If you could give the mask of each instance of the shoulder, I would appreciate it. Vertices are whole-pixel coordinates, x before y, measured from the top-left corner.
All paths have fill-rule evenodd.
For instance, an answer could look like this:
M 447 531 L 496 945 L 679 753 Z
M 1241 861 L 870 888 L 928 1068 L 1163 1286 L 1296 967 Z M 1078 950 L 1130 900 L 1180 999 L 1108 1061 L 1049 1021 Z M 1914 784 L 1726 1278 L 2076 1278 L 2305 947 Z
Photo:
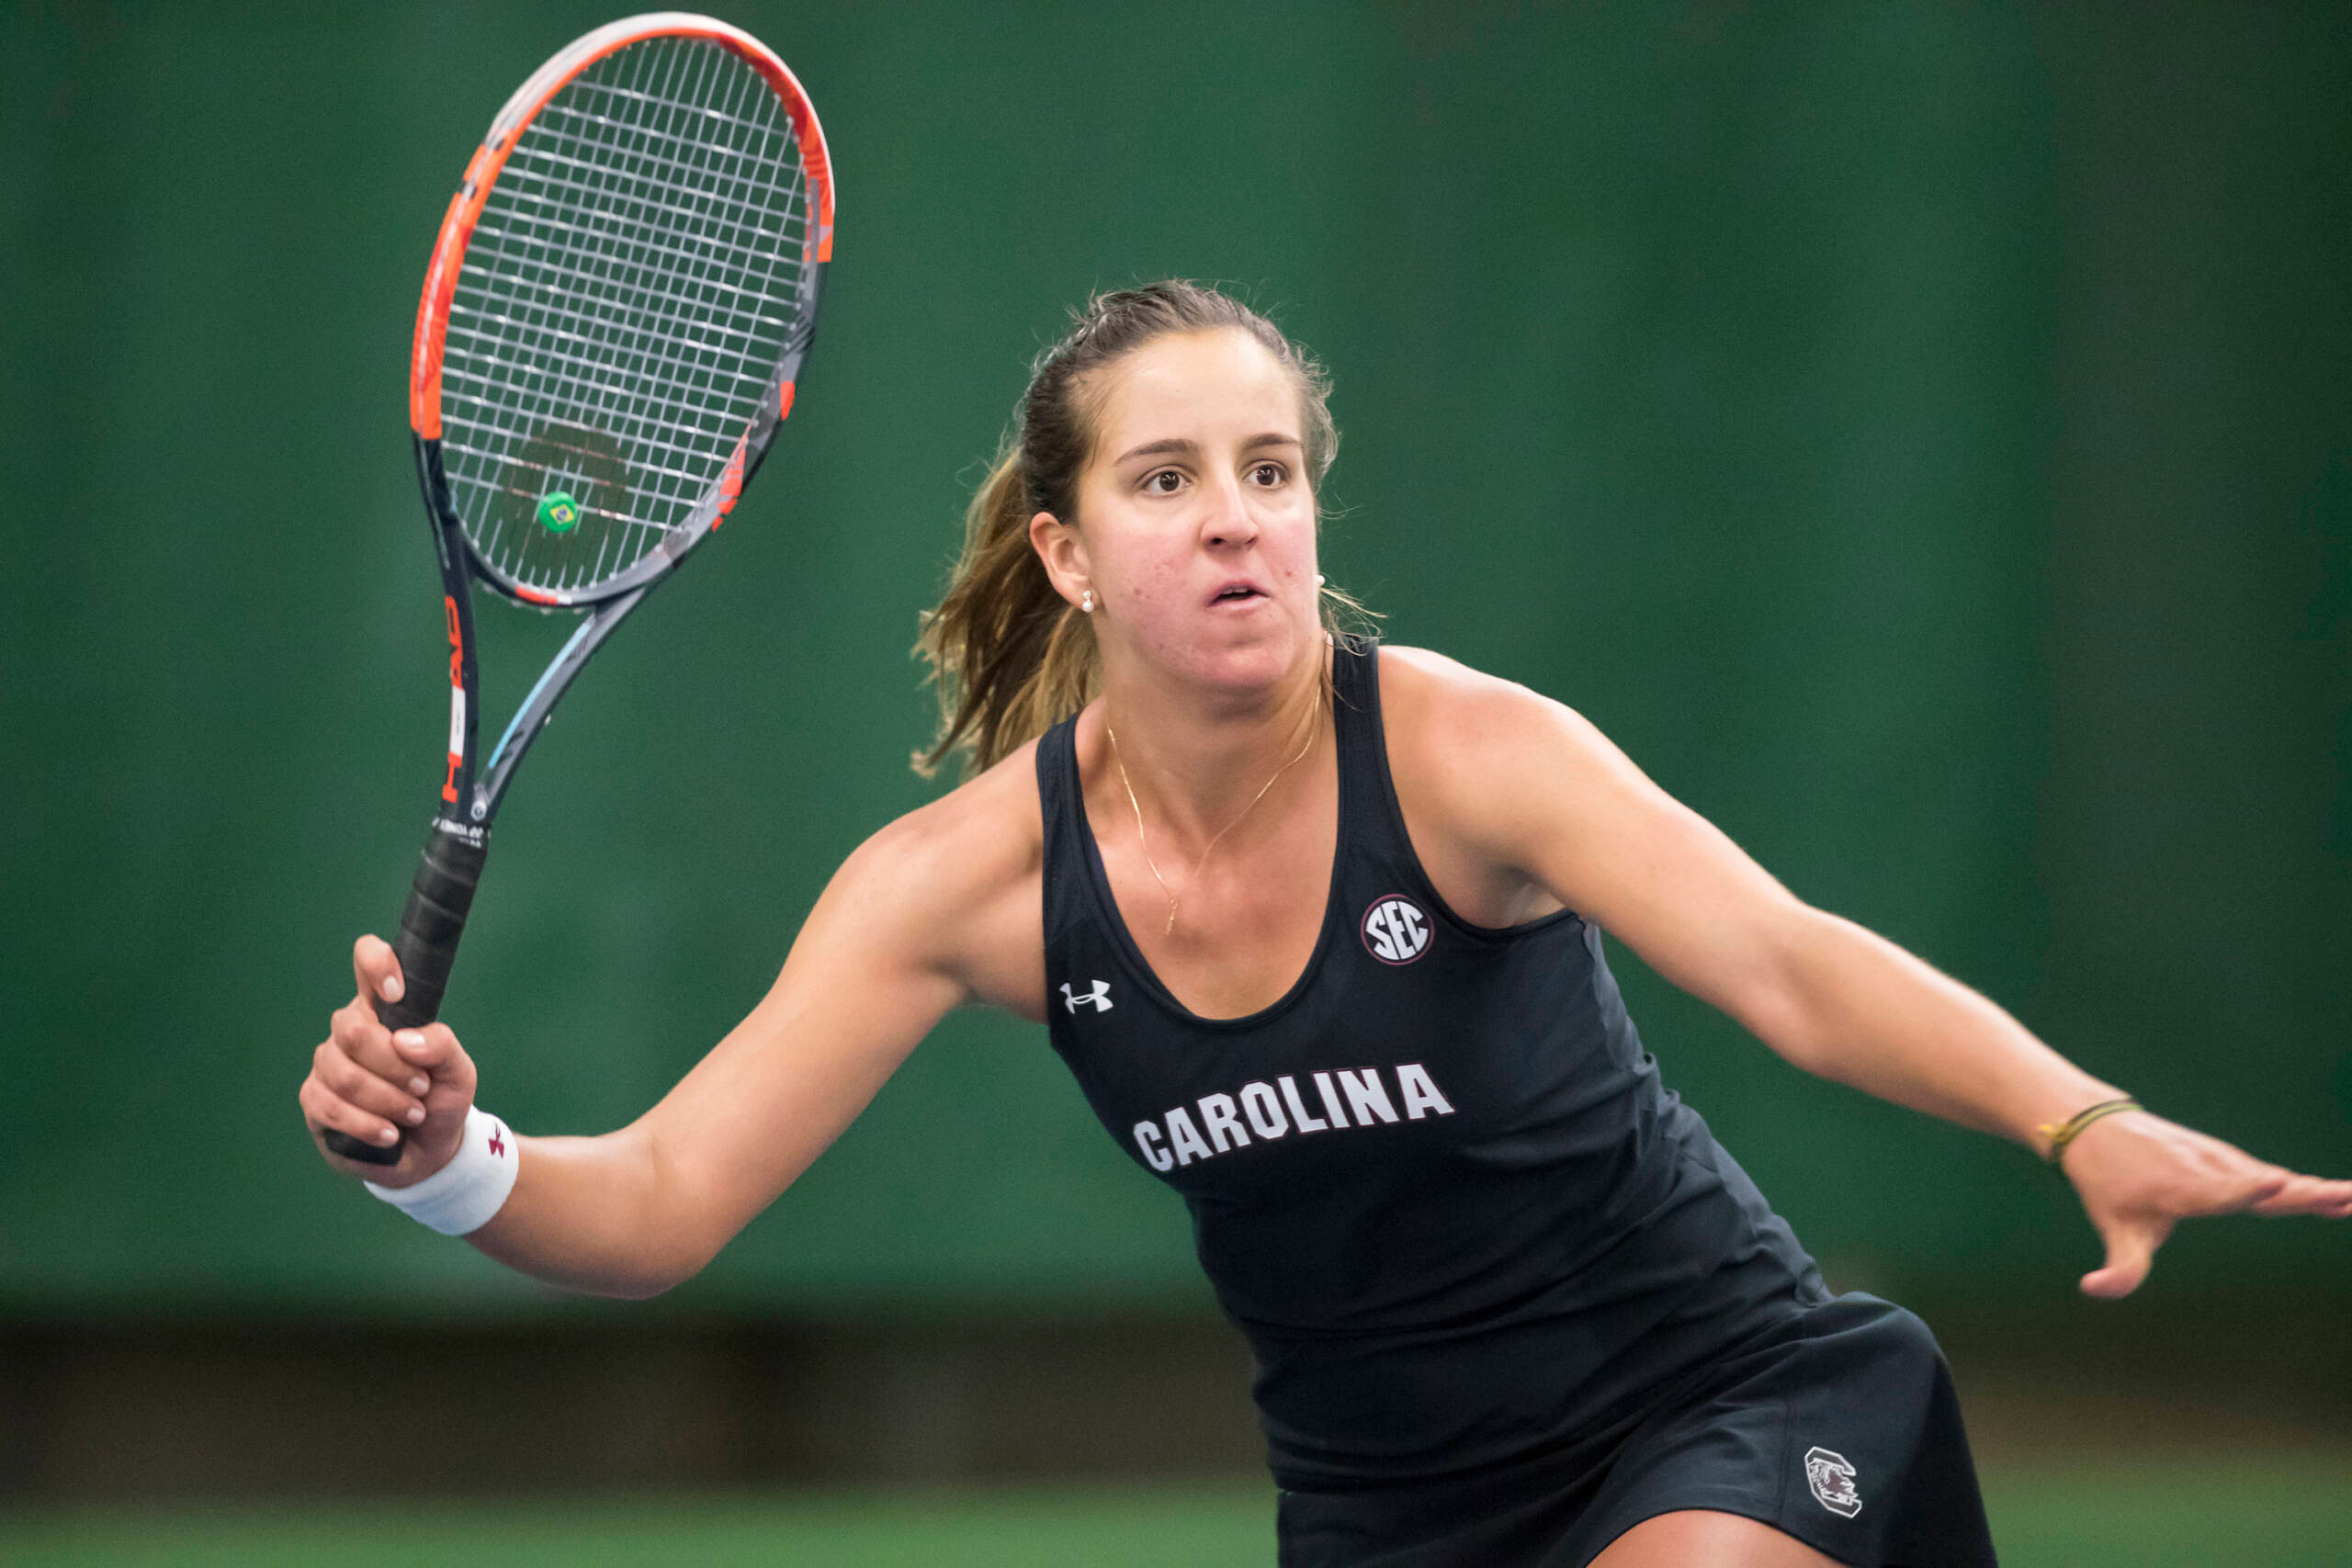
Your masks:
M 1043 836 L 1032 742 L 938 799 L 892 820 L 864 841 L 844 862 L 826 897 L 844 917 L 888 933 L 891 947 L 921 954 L 925 965 L 954 976 L 976 999 L 1012 1005 L 1002 992 L 1007 967 L 1024 969 L 1042 940 Z
M 1035 742 L 1029 743 L 938 799 L 894 819 L 865 840 L 842 866 L 870 890 L 893 892 L 922 907 L 924 913 L 948 913 L 1042 868 L 1043 840 L 1034 761 Z
M 1383 644 L 1377 649 L 1383 711 L 1394 720 L 1400 718 L 1418 724 L 1442 719 L 1466 704 L 1478 710 L 1476 718 L 1486 723 L 1508 722 L 1511 710 L 1544 700 L 1525 686 L 1483 672 L 1432 649 Z
M 1442 821 L 1448 829 L 1510 860 L 1518 861 L 1532 830 L 1557 831 L 1578 809 L 1640 777 L 1620 751 L 1583 716 L 1559 701 L 1425 649 L 1383 647 L 1380 651 L 1381 706 L 1389 765 L 1401 800 Z
M 1532 751 L 1555 764 L 1581 753 L 1599 754 L 1613 750 L 1592 724 L 1567 705 L 1520 683 L 1483 672 L 1443 655 L 1423 649 L 1383 646 L 1379 651 L 1379 674 L 1384 728 L 1392 761 L 1425 765 L 1451 775 L 1487 776 Z

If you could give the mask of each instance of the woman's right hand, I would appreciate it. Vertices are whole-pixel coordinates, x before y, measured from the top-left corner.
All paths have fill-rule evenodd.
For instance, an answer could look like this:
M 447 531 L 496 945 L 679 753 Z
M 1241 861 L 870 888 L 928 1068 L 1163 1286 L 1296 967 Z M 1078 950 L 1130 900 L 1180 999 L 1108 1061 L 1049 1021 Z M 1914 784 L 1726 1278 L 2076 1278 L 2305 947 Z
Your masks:
M 397 1002 L 402 993 L 399 963 L 390 945 L 375 936 L 361 936 L 353 948 L 356 995 L 332 1015 L 330 1037 L 318 1046 L 298 1098 L 312 1140 L 331 1167 L 390 1189 L 411 1185 L 439 1170 L 456 1153 L 476 1088 L 475 1067 L 446 1024 L 392 1032 L 378 1019 L 373 998 Z M 384 1167 L 350 1160 L 327 1151 L 321 1135 L 331 1128 L 369 1144 L 390 1146 L 398 1133 L 406 1138 L 398 1164 Z

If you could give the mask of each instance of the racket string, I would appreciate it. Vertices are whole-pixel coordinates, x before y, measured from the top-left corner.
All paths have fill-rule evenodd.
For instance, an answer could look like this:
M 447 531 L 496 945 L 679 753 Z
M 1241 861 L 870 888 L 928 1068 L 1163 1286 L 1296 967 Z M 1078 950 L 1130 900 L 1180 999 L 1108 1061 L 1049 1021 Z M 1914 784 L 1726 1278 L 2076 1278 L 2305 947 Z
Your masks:
M 546 325 L 550 301 L 545 277 L 526 276 L 535 270 L 534 245 L 527 228 L 492 224 L 481 288 L 487 299 L 502 288 L 533 310 L 537 321 L 525 321 L 521 311 L 504 312 L 481 382 L 485 423 L 477 423 L 477 433 L 498 450 L 468 449 L 490 460 L 478 474 L 461 464 L 458 474 L 487 493 L 467 498 L 478 503 L 461 510 L 474 525 L 476 543 L 514 575 L 544 589 L 571 587 L 569 565 L 576 548 L 552 549 L 532 536 L 527 520 L 515 555 L 538 558 L 511 558 L 503 547 L 504 529 L 518 509 L 495 503 L 499 491 L 530 499 L 532 491 L 546 494 L 560 489 L 561 475 L 523 472 L 527 486 L 510 480 L 525 453 L 514 450 L 517 440 L 528 447 L 517 414 L 587 416 L 585 408 L 557 409 L 544 391 L 547 376 L 536 373 L 525 353 L 508 351 L 509 328 L 518 328 L 523 348 L 536 348 L 532 327 Z M 629 498 L 625 468 L 621 495 L 609 499 L 599 492 L 588 498 L 596 513 L 628 515 Z M 482 502 L 490 503 L 490 532 L 486 544 L 478 528 Z M 640 75 L 655 51 L 639 51 L 632 63 Z M 541 287 L 536 302 L 526 290 L 535 281 Z M 510 154 L 522 153 L 528 167 L 526 148 L 519 143 Z M 508 377 L 524 384 L 507 386 Z M 608 499 L 617 505 L 595 504 Z
M 482 554 L 526 586 L 560 591 L 587 588 L 627 570 L 707 502 L 797 333 L 808 280 L 808 186 L 796 132 L 765 80 L 727 51 L 697 40 L 665 39 L 630 47 L 577 77 L 526 126 L 479 220 L 452 304 L 443 376 L 452 497 Z M 578 525 L 553 535 L 533 522 L 538 501 L 568 485 L 590 491 L 574 497 Z
M 551 172 L 556 169 L 567 168 L 583 171 L 592 176 L 605 172 L 587 161 L 536 147 L 524 173 L 549 190 L 518 192 L 515 199 L 539 199 L 561 209 L 561 196 L 596 189 Z M 764 252 L 774 254 L 774 248 L 790 242 L 792 236 L 785 231 L 769 231 L 753 229 L 753 242 L 731 241 L 724 243 L 745 259 L 738 269 L 749 275 Z M 642 248 L 674 255 L 698 268 L 710 268 L 715 258 L 708 253 L 690 254 L 641 240 Z M 644 163 L 666 164 L 692 175 L 708 175 L 715 171 L 689 168 L 670 159 L 648 159 Z M 573 227 L 559 218 L 548 220 L 551 229 L 562 230 Z M 631 178 L 650 181 L 653 175 L 632 172 Z M 729 153 L 744 162 L 753 161 L 747 155 Z
M 534 253 L 534 244 L 526 228 L 519 228 L 512 233 L 498 226 L 488 226 L 492 229 L 489 267 L 492 287 L 507 281 L 517 289 L 531 286 L 538 297 L 532 311 L 535 320 L 523 320 L 519 312 L 495 312 L 499 317 L 499 348 L 503 351 L 503 342 L 513 327 L 521 327 L 532 340 L 531 347 L 538 349 L 538 366 L 522 359 L 512 363 L 497 350 L 492 350 L 497 369 L 519 376 L 523 383 L 519 392 L 543 392 L 551 375 L 560 380 L 565 373 L 585 381 L 609 381 L 609 372 L 618 368 L 638 375 L 643 365 L 616 365 L 612 355 L 612 334 L 605 331 L 613 324 L 601 320 L 587 323 L 598 328 L 594 334 L 550 333 L 547 306 L 580 306 L 576 299 L 567 299 L 567 294 L 577 294 L 550 285 L 550 277 L 563 277 L 558 267 L 563 257 Z M 539 546 L 536 551 L 542 581 L 553 581 L 553 585 L 569 585 L 575 574 L 566 570 L 578 550 L 579 533 L 551 547 L 541 538 L 537 538 L 525 524 L 525 546 Z M 511 482 L 511 465 L 493 468 L 500 481 L 483 488 L 520 494 L 525 501 L 532 501 L 532 489 L 558 489 L 564 477 L 558 472 L 528 472 L 521 477 L 532 483 L 527 487 Z M 584 354 L 575 355 L 571 366 L 550 351 L 548 336 L 570 336 Z M 641 336 L 648 321 L 644 319 L 644 299 L 627 301 L 636 320 L 622 324 L 638 329 L 638 336 Z M 546 148 L 540 147 L 535 135 L 531 145 L 516 149 L 526 169 L 516 169 L 519 177 Z M 538 413 L 569 413 L 578 419 L 589 412 L 580 407 L 545 407 L 554 400 L 538 397 Z M 499 536 L 516 508 L 501 508 L 496 515 L 491 547 L 499 547 Z M 499 402 L 499 392 L 504 389 L 484 382 L 485 402 Z M 662 413 L 675 423 L 680 423 L 680 409 L 650 409 L 655 413 Z M 533 195 L 526 185 L 508 186 L 508 195 Z M 608 531 L 600 539 L 600 558 L 613 543 Z M 616 508 L 603 508 L 591 499 L 591 507 L 595 514 L 612 514 Z M 499 440 L 504 430 L 491 429 L 484 433 L 490 440 Z M 512 446 L 505 446 L 494 455 L 513 458 Z M 606 127 L 606 141 L 612 141 L 612 130 L 626 130 L 626 127 Z M 626 509 L 629 498 L 624 493 L 616 500 Z M 662 99 L 650 94 L 639 94 L 657 105 Z M 686 461 L 694 461 L 694 451 L 681 451 Z M 510 280 L 501 280 L 500 273 L 514 273 Z M 644 544 L 652 540 L 657 534 L 644 534 Z M 635 62 L 642 73 L 644 54 Z M 571 146 L 579 146 L 579 136 L 574 136 Z M 496 424 L 496 410 L 492 408 L 492 419 Z M 580 249 L 575 242 L 569 249 Z M 675 67 L 675 55 L 670 62 Z
M 709 225 L 700 221 L 703 215 L 694 201 L 682 203 L 674 199 L 680 182 L 673 176 L 677 161 L 672 158 L 673 176 L 666 183 L 673 188 L 668 191 L 656 190 L 650 193 L 645 188 L 650 182 L 644 176 L 644 152 L 654 138 L 671 133 L 675 129 L 667 123 L 658 123 L 647 128 L 654 136 L 631 135 L 632 128 L 617 123 L 613 117 L 604 116 L 599 130 L 599 140 L 610 143 L 616 130 L 627 146 L 623 148 L 624 157 L 616 166 L 623 178 L 607 183 L 614 188 L 591 193 L 590 215 L 610 220 L 615 204 L 609 197 L 617 193 L 622 198 L 620 219 L 625 223 L 642 215 L 625 210 L 631 206 L 642 206 L 648 193 L 658 198 L 670 197 L 660 204 L 684 215 L 687 220 L 686 229 L 690 234 L 696 229 L 707 231 Z M 597 337 L 607 340 L 606 359 L 616 358 L 611 349 L 623 351 L 618 357 L 635 361 L 619 367 L 639 378 L 639 389 L 642 390 L 646 344 L 643 341 L 651 323 L 647 320 L 647 307 L 651 303 L 634 271 L 644 262 L 641 240 L 646 227 L 640 220 L 633 225 L 639 243 L 635 246 L 607 246 L 605 260 L 612 260 L 616 253 L 621 265 L 617 269 L 608 265 L 605 269 L 606 283 L 622 285 L 618 297 L 635 310 L 634 319 L 620 323 L 600 319 L 594 322 Z M 686 345 L 699 349 L 706 363 L 709 357 L 708 322 L 709 292 L 705 288 L 686 302 L 692 306 L 704 307 L 701 331 L 707 336 L 703 343 Z M 608 536 L 599 541 L 598 558 L 590 570 L 592 573 L 600 572 L 606 563 L 614 542 Z M 696 62 L 706 68 L 688 90 L 690 96 L 707 101 L 707 80 L 708 62 Z M 674 54 L 667 63 L 672 67 L 670 76 L 660 84 L 665 90 L 675 94 L 675 67 L 681 62 Z M 625 411 L 613 410 L 609 398 L 603 412 L 608 413 L 616 412 L 641 416 L 648 411 L 643 406 L 647 400 L 640 398 L 637 408 Z M 707 182 L 690 181 L 684 182 L 689 197 L 701 195 L 707 190 Z M 566 541 L 567 547 L 555 552 L 561 558 L 576 554 L 574 541 Z M 677 499 L 668 493 L 678 487 L 672 485 L 661 485 L 666 499 Z M 569 139 L 571 144 L 578 147 L 581 139 L 576 135 Z M 709 157 L 706 151 L 701 167 L 708 168 Z M 578 250 L 576 238 L 571 245 L 558 248 Z M 558 569 L 559 561 L 551 560 L 544 564 Z M 657 534 L 650 531 L 646 536 L 649 543 Z M 694 189 L 697 182 L 703 186 L 703 192 Z M 689 485 L 693 477 L 680 475 Z M 652 334 L 670 337 L 675 342 L 675 334 Z M 616 324 L 622 329 L 617 334 L 612 330 Z M 608 220 L 603 227 L 615 226 Z
M 732 150 L 707 140 L 695 149 L 696 164 L 683 183 L 689 199 L 677 209 L 683 213 L 685 235 L 709 247 L 717 242 L 718 227 L 739 232 L 741 225 L 713 224 L 713 204 L 727 197 L 723 189 L 714 194 L 711 186 L 729 183 L 713 165 L 722 153 L 740 165 L 741 160 Z M 704 312 L 700 325 L 705 332 L 714 325 L 708 276 L 699 278 L 688 303 Z M 738 108 L 745 94 L 762 90 L 747 73 L 738 73 L 727 106 Z M 664 490 L 681 489 L 683 492 L 664 497 L 690 507 L 708 487 L 683 488 L 664 473 Z M 649 138 L 639 138 L 629 174 L 641 181 L 644 164 L 662 161 L 648 157 Z M 731 457 L 734 444 L 725 437 L 731 434 L 740 441 L 740 433 L 732 431 L 720 434 L 708 456 L 722 465 Z M 700 79 L 692 96 L 700 104 L 709 102 Z M 707 370 L 709 349 L 705 344 L 699 370 Z M 692 118 L 688 110 L 672 108 L 672 118 Z M 666 134 L 674 130 L 671 125 L 657 126 L 656 134 Z M 705 61 L 714 62 L 724 58 L 705 51 Z M 773 150 L 763 138 L 759 152 L 772 154 Z M 601 548 L 595 569 L 600 574 L 605 566 Z M 747 186 L 738 174 L 730 182 L 740 186 Z M 738 266 L 735 275 L 743 276 L 747 269 Z M 742 194 L 749 196 L 757 186 L 748 186 Z M 773 268 L 766 269 L 772 285 Z M 640 258 L 631 257 L 632 266 Z

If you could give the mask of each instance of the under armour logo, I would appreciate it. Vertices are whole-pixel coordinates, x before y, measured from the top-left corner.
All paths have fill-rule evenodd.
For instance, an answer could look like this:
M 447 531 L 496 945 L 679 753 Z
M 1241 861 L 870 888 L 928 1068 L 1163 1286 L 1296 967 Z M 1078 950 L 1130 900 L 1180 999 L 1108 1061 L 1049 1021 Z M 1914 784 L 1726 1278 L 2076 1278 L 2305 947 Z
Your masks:
M 503 1157 L 506 1148 L 503 1139 L 503 1127 L 493 1122 L 493 1130 L 488 1143 L 488 1147 L 493 1156 Z
M 1109 996 L 1108 981 L 1098 979 L 1091 981 L 1091 991 L 1076 995 L 1068 982 L 1061 984 L 1060 988 L 1069 1011 L 1074 1014 L 1081 1005 L 1091 1005 L 1099 1012 L 1111 1010 L 1114 1005 Z

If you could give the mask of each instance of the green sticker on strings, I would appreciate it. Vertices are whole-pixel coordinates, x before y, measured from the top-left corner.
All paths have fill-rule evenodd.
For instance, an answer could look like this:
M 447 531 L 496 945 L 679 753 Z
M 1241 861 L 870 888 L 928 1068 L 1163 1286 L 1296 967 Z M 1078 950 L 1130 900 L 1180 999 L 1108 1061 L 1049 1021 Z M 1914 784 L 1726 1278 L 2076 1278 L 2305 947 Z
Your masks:
M 544 496 L 537 504 L 537 519 L 548 532 L 560 535 L 571 531 L 580 520 L 579 504 L 567 493 L 557 491 Z

